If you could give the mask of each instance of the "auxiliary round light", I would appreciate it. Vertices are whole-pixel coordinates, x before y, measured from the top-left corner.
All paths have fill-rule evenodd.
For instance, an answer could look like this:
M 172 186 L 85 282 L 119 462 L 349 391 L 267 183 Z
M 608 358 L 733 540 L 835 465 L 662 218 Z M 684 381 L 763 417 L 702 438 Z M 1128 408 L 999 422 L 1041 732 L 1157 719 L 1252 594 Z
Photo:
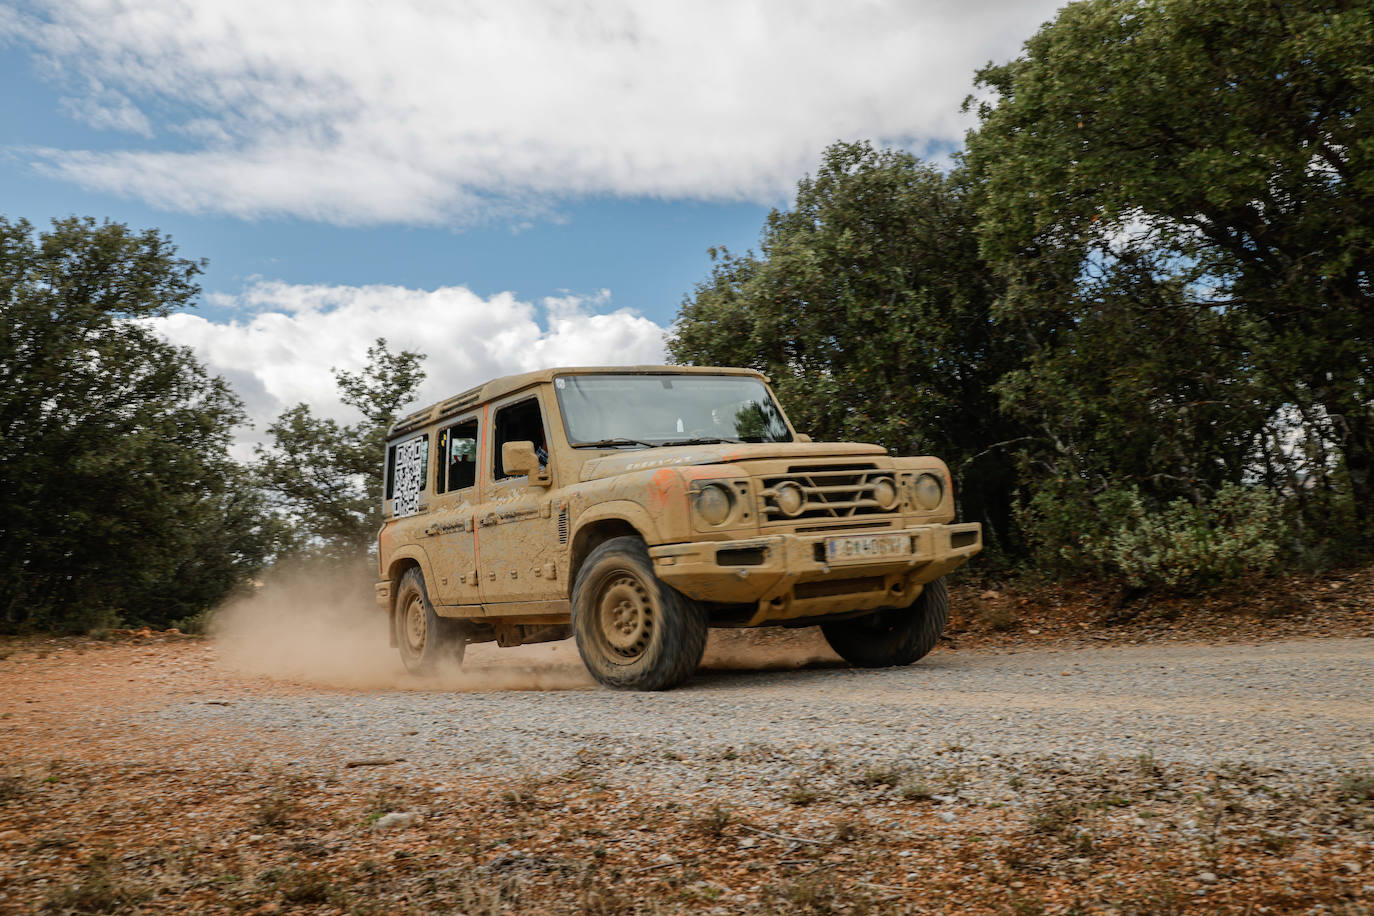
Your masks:
M 888 510 L 894 507 L 899 500 L 899 492 L 893 480 L 887 476 L 874 481 L 872 492 L 873 497 L 881 510 Z
M 793 482 L 788 481 L 783 483 L 776 488 L 775 499 L 778 508 L 786 517 L 794 517 L 802 513 L 805 506 L 805 496 L 800 486 Z
M 727 487 L 713 483 L 702 487 L 697 493 L 695 504 L 696 511 L 703 521 L 711 525 L 719 525 L 728 519 L 732 511 L 734 498 L 732 493 Z
M 929 474 L 921 474 L 915 482 L 914 491 L 915 502 L 920 509 L 929 511 L 938 508 L 943 498 L 943 485 L 937 476 Z

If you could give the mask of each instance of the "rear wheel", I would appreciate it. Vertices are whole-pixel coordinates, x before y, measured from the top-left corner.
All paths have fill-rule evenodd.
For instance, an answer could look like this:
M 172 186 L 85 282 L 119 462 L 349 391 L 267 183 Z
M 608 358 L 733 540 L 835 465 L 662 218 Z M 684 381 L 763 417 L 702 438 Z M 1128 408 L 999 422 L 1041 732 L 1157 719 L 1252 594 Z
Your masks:
M 858 667 L 883 667 L 907 665 L 923 657 L 933 649 L 947 623 L 948 615 L 948 594 L 944 579 L 940 578 L 926 584 L 919 598 L 907 608 L 886 608 L 864 616 L 821 625 L 822 632 L 830 646 L 849 663 Z
M 437 616 L 428 598 L 423 576 L 419 568 L 411 568 L 403 575 L 397 591 L 394 621 L 397 642 L 403 662 L 410 673 L 420 675 L 434 674 L 442 664 L 460 667 L 465 653 L 466 642 L 459 622 Z
M 572 599 L 573 631 L 580 654 L 590 673 L 602 684 L 617 689 L 659 690 L 676 686 L 691 676 L 703 656 L 707 633 L 707 617 L 700 604 L 657 579 L 646 546 L 637 536 L 612 538 L 593 550 L 579 569 Z

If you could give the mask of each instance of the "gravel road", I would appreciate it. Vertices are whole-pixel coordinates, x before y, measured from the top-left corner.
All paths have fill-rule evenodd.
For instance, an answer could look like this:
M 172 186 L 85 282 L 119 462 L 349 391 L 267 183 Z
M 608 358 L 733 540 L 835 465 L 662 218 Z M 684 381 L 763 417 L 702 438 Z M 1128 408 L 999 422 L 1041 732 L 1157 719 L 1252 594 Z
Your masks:
M 1292 771 L 1335 771 L 1374 767 L 1374 638 L 1222 646 L 1138 647 L 1004 653 L 940 650 L 910 668 L 872 671 L 833 667 L 785 671 L 704 671 L 687 688 L 659 694 L 619 693 L 592 687 L 557 691 L 453 692 L 402 690 L 361 692 L 328 690 L 234 697 L 231 705 L 179 704 L 148 714 L 165 726 L 214 726 L 258 732 L 280 745 L 281 760 L 401 756 L 415 773 L 451 767 L 495 776 L 552 775 L 595 762 L 611 782 L 656 791 L 696 791 L 723 779 L 762 802 L 789 774 L 833 772 L 838 779 L 872 767 L 961 767 L 990 776 L 1025 766 L 1153 756 L 1156 760 L 1205 767 L 1232 764 Z
M 0 663 L 0 913 L 113 909 L 136 898 L 147 912 L 298 912 L 303 901 L 368 912 L 752 912 L 1329 913 L 1370 914 L 1374 888 L 1374 637 L 1242 644 L 940 649 L 912 668 L 858 672 L 829 659 L 814 632 L 717 636 L 707 666 L 688 687 L 661 694 L 616 693 L 593 684 L 568 644 L 473 652 L 466 670 L 438 683 L 407 679 L 377 634 L 330 642 L 329 631 L 244 643 L 136 635 L 119 643 L 22 643 Z

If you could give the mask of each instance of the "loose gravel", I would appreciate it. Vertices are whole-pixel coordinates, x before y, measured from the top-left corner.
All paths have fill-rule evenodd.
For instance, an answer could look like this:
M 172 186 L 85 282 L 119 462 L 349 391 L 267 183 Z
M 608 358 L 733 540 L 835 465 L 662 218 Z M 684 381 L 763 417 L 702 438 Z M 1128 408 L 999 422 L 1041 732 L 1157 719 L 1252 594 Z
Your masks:
M 684 689 L 651 695 L 590 688 L 542 692 L 328 691 L 235 697 L 232 704 L 182 703 L 146 713 L 149 726 L 214 727 L 260 732 L 285 765 L 369 757 L 405 759 L 404 772 L 427 773 L 450 768 L 497 777 L 552 776 L 594 763 L 612 785 L 654 792 L 694 792 L 728 777 L 734 791 L 759 803 L 778 796 L 777 785 L 815 771 L 850 776 L 866 769 L 892 767 L 931 772 L 959 768 L 972 778 L 1004 782 L 1007 772 L 1060 760 L 1064 765 L 1143 757 L 1204 768 L 1233 765 L 1311 772 L 1344 772 L 1374 767 L 1374 639 L 1360 638 L 1255 645 L 1115 648 L 1004 653 L 940 650 L 910 668 L 867 671 L 836 667 L 789 671 L 705 671 Z
M 858 672 L 826 660 L 816 643 L 755 643 L 754 636 L 715 656 L 689 687 L 664 694 L 614 693 L 593 685 L 567 645 L 474 652 L 468 671 L 437 684 L 399 676 L 373 639 L 349 659 L 310 645 L 329 664 L 287 681 L 249 673 L 223 643 L 137 635 L 120 644 L 22 644 L 3 661 L 0 700 L 0 913 L 45 911 L 250 912 L 814 913 L 867 912 L 1280 914 L 1374 912 L 1374 638 L 1346 638 L 1243 645 L 939 650 L 916 667 Z

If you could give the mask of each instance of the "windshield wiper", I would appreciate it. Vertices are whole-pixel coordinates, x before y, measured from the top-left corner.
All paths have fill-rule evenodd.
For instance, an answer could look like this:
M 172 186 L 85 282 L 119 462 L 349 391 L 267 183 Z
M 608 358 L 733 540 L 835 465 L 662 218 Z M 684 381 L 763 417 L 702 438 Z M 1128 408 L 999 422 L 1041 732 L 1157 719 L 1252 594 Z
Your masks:
M 694 437 L 690 438 L 666 441 L 659 444 L 660 447 L 704 444 L 714 444 L 729 443 L 738 444 L 741 440 L 716 437 Z
M 609 447 L 631 445 L 636 445 L 646 447 L 654 447 L 652 443 L 630 438 L 617 437 L 599 440 L 591 442 L 581 442 L 576 444 L 575 447 Z

